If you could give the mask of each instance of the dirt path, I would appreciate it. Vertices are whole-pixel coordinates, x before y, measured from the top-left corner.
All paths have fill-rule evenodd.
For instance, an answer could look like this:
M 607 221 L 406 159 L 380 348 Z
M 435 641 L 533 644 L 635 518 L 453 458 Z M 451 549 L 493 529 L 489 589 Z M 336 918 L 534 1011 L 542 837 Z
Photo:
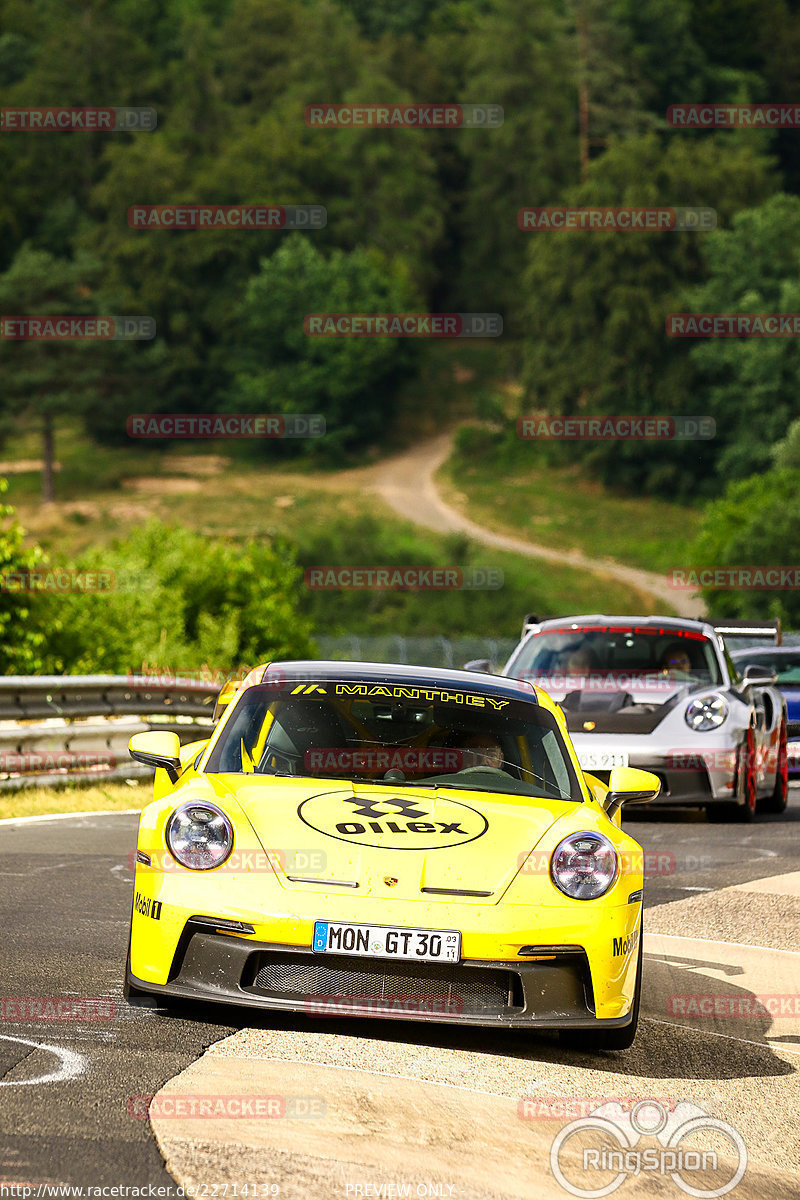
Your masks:
M 405 518 L 439 533 L 462 533 L 483 544 L 520 555 L 596 573 L 628 584 L 637 591 L 649 593 L 662 601 L 681 616 L 696 617 L 703 615 L 704 607 L 701 598 L 687 596 L 669 587 L 664 575 L 620 564 L 609 558 L 594 558 L 574 550 L 563 551 L 492 531 L 479 525 L 445 501 L 436 484 L 435 475 L 452 450 L 452 433 L 448 433 L 382 463 L 379 472 L 370 468 L 371 486 L 389 506 Z

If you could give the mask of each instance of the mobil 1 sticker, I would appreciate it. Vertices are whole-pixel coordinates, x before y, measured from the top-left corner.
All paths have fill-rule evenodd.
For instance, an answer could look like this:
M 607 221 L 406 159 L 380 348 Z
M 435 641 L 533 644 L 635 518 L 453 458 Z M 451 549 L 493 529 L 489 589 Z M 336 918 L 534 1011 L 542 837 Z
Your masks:
M 461 932 L 413 929 L 324 921 L 315 921 L 312 948 L 315 953 L 342 953 L 351 955 L 424 961 L 459 962 L 460 956 Z

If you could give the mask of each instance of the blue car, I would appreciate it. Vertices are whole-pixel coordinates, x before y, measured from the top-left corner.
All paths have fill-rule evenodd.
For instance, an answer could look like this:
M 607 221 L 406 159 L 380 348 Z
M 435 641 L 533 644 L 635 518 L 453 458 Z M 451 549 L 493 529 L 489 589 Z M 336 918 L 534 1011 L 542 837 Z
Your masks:
M 776 675 L 776 685 L 785 697 L 787 711 L 788 765 L 790 778 L 800 779 L 800 646 L 783 645 L 779 646 L 770 645 L 761 647 L 751 647 L 733 651 L 731 656 L 742 673 L 747 666 L 755 664 L 762 666 Z

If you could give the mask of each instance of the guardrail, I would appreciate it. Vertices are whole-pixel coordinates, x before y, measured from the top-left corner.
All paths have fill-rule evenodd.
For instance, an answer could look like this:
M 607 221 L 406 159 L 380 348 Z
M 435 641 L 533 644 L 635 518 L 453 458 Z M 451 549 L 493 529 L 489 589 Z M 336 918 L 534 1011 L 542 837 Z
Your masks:
M 118 676 L 80 676 L 0 677 L 0 792 L 33 785 L 48 786 L 78 779 L 86 782 L 133 779 L 152 776 L 151 769 L 130 759 L 126 745 L 133 733 L 167 729 L 178 734 L 182 745 L 209 736 L 213 728 L 213 711 L 220 684 L 203 680 L 142 675 Z

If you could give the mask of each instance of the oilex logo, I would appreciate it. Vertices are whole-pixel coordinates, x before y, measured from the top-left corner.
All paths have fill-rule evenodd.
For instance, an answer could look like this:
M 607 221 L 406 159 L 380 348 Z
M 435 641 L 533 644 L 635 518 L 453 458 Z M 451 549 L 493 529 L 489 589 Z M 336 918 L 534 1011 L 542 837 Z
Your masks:
M 682 1100 L 672 1112 L 658 1100 L 642 1100 L 628 1113 L 619 1102 L 605 1104 L 564 1127 L 555 1138 L 550 1151 L 550 1169 L 562 1188 L 572 1196 L 586 1199 L 609 1195 L 621 1187 L 631 1173 L 636 1177 L 646 1173 L 670 1179 L 686 1194 L 709 1199 L 725 1196 L 738 1185 L 744 1175 L 748 1161 L 746 1147 L 740 1134 L 732 1125 L 712 1117 L 695 1104 Z M 657 1145 L 640 1148 L 642 1138 L 654 1139 Z M 722 1184 L 712 1185 L 722 1176 L 728 1176 Z M 585 1186 L 575 1181 L 576 1174 Z M 652 1187 L 660 1192 L 660 1184 Z

